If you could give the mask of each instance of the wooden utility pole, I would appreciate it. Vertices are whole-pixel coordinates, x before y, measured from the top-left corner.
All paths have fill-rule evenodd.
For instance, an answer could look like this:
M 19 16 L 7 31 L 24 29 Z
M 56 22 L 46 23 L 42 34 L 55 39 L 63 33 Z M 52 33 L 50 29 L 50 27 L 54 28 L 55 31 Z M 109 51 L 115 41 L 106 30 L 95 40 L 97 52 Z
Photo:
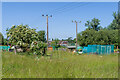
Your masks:
M 76 53 L 77 51 L 77 26 L 78 22 L 76 20 L 71 22 L 75 22 L 76 24 Z M 79 24 L 81 22 L 80 20 Z
M 47 18 L 47 50 L 48 48 L 48 43 L 49 45 L 48 38 L 49 40 L 48 35 L 48 15 Z
M 77 21 L 76 23 L 76 52 L 77 50 Z
M 52 16 L 45 15 L 47 16 L 43 15 L 41 15 L 47 18 L 47 51 L 48 49 L 49 42 L 48 31 L 48 18 L 53 16 L 51 15 Z

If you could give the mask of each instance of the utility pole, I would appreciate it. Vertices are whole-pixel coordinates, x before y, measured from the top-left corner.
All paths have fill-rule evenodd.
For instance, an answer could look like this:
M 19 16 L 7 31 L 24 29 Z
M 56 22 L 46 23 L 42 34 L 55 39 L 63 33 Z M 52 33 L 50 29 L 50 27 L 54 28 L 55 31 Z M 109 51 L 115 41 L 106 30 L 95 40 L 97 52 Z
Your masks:
M 42 15 L 42 16 L 47 18 L 47 51 L 48 49 L 48 45 L 49 43 L 48 38 L 49 40 L 48 33 L 48 18 L 51 17 L 52 17 L 52 15 L 48 16 L 50 15 Z
M 77 25 L 78 23 L 75 19 L 75 21 L 71 21 L 76 23 L 76 53 L 77 51 Z M 81 22 L 82 21 L 79 22 L 80 24 Z

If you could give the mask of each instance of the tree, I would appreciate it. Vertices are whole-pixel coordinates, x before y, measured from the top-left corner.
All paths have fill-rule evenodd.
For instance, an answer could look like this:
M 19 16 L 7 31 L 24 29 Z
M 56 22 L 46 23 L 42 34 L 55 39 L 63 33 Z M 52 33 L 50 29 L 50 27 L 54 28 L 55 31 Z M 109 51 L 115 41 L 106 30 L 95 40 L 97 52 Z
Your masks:
M 46 40 L 45 35 L 45 31 L 38 31 L 38 36 L 39 40 L 45 42 Z
M 119 14 L 115 12 L 113 14 L 114 19 L 111 24 L 107 27 L 109 30 L 114 29 L 112 30 L 119 29 L 120 25 L 120 14 Z
M 17 45 L 25 51 L 26 51 L 29 47 L 32 52 L 33 53 L 37 54 L 42 53 L 44 55 L 45 54 L 45 50 L 47 46 L 46 43 L 45 43 L 42 41 L 40 41 L 38 34 L 35 30 L 36 29 L 32 29 L 27 25 L 19 25 L 15 26 L 16 25 L 13 26 L 9 29 L 7 29 L 7 38 L 9 43 L 11 43 L 11 45 Z
M 108 30 L 99 30 L 101 31 L 97 32 L 96 39 L 96 43 L 99 44 L 103 45 L 110 44 L 109 42 L 110 38 L 109 40 L 109 35 Z
M 95 18 L 93 18 L 92 21 L 87 21 L 85 24 L 86 27 L 88 27 L 88 29 L 93 29 L 97 31 L 101 29 L 103 27 L 99 26 L 100 24 L 100 20 Z
M 27 25 L 16 25 L 18 26 L 13 25 L 10 29 L 7 29 L 7 36 L 8 42 L 12 44 L 13 45 L 19 45 L 22 49 L 23 47 L 24 51 L 29 47 L 27 46 L 31 46 L 29 45 L 34 41 L 38 41 L 39 40 L 38 35 L 38 33 L 34 30 L 36 29 L 32 29 Z
M 70 43 L 73 43 L 75 41 L 71 39 L 73 38 L 72 37 L 68 37 L 67 41 Z
M 96 44 L 95 40 L 96 41 L 97 30 L 96 32 L 94 29 L 89 29 L 91 30 L 87 29 L 86 30 L 81 32 L 82 33 L 78 33 L 77 37 L 78 35 L 78 41 L 79 45 L 84 46 L 86 46 L 90 44 Z
M 60 47 L 59 43 L 59 39 L 55 39 L 55 40 L 51 42 L 51 46 L 55 46 L 56 48 Z
M 98 39 L 97 37 L 99 44 L 102 44 L 113 45 L 114 43 L 115 49 L 117 45 L 118 47 L 118 30 L 100 30 L 98 33 Z
M 113 14 L 113 16 L 114 18 L 112 22 L 107 28 L 108 30 L 112 30 L 117 31 L 117 32 L 114 32 L 114 34 L 117 33 L 116 35 L 119 35 L 118 34 L 118 30 L 119 32 L 120 26 L 120 12 L 116 13 L 115 11 Z M 118 45 L 120 42 L 120 40 L 117 39 L 119 39 L 118 36 L 116 37 L 117 38 L 116 42 L 117 41 L 117 44 L 114 40 L 115 43 L 113 44 L 116 46 L 120 46 Z M 112 35 L 112 34 L 111 33 L 111 35 Z M 115 38 L 114 38 L 114 39 L 115 39 Z
M 0 45 L 3 45 L 4 43 L 4 37 L 0 31 Z
M 105 29 L 97 31 L 93 29 L 88 30 L 90 29 L 86 29 L 86 30 L 81 32 L 81 33 L 78 34 L 78 42 L 81 46 L 94 45 L 92 44 L 105 45 L 114 44 L 115 46 L 115 48 L 118 44 L 118 30 L 109 30 Z
M 30 48 L 33 53 L 37 55 L 42 54 L 44 56 L 46 54 L 46 50 L 47 44 L 43 42 L 39 41 L 35 41 L 31 43 Z
M 52 40 L 53 41 L 54 41 L 53 37 Z
M 8 45 L 8 41 L 5 37 L 4 41 L 4 45 Z
M 68 37 L 67 41 L 70 43 L 72 42 L 72 37 Z

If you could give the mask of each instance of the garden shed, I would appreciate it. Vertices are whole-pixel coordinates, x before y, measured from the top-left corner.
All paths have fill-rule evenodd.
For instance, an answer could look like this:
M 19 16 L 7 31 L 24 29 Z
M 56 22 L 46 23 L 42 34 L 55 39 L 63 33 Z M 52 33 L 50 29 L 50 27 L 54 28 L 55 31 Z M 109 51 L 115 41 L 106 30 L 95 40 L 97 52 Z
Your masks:
M 83 53 L 94 54 L 107 54 L 114 53 L 114 45 L 88 45 L 88 47 L 84 47 L 83 52 Z

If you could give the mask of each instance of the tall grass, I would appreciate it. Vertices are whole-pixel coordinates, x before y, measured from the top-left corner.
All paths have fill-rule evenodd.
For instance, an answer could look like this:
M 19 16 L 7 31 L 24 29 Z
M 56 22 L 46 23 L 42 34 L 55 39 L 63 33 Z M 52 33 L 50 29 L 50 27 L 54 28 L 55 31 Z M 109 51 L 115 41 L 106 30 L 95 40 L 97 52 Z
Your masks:
M 47 56 L 41 57 L 34 56 L 20 55 L 14 55 L 14 53 L 11 53 L 7 52 L 2 54 L 3 67 L 2 70 L 2 77 L 5 78 L 117 78 L 118 76 L 118 56 L 117 54 L 109 55 L 88 55 L 84 54 L 82 55 L 78 55 L 71 53 L 59 51 L 55 51 L 53 52 L 47 52 L 51 55 Z
M 2 79 L 2 51 L 0 51 L 0 80 Z

